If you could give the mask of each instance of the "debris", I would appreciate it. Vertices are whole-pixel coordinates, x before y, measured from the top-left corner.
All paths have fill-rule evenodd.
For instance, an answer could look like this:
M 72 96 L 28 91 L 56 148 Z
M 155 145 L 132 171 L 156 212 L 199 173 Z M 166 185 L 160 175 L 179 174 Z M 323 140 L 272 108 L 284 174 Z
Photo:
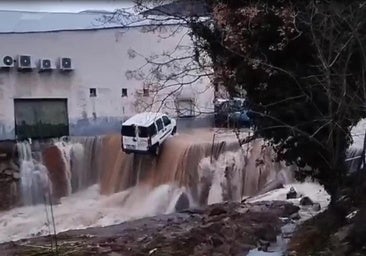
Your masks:
M 157 248 L 155 248 L 149 251 L 149 255 L 151 255 L 157 251 Z
M 309 206 L 314 204 L 313 202 L 309 197 L 305 196 L 306 197 L 301 198 L 300 203 L 300 205 L 305 206 Z
M 321 205 L 318 203 L 314 203 L 312 209 L 317 212 L 321 210 Z
M 286 198 L 289 199 L 295 199 L 297 197 L 297 193 L 294 188 L 295 187 L 291 187 L 289 192 L 287 193 Z

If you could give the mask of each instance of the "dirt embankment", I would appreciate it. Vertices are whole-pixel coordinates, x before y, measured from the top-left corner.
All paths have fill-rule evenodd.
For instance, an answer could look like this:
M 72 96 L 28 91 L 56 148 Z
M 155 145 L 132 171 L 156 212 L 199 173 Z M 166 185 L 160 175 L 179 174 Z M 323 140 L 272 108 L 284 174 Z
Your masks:
M 245 255 L 252 249 L 269 242 L 274 242 L 284 224 L 280 217 L 289 217 L 299 210 L 299 208 L 287 202 L 273 201 L 271 202 L 260 202 L 251 204 L 227 203 L 210 206 L 204 209 L 186 211 L 174 214 L 142 219 L 108 227 L 69 231 L 57 235 L 58 255 L 124 255 L 128 256 L 149 255 L 173 255 L 178 256 L 195 255 L 199 256 L 206 255 Z M 1 255 L 55 255 L 55 249 L 51 250 L 51 243 L 52 237 L 47 236 L 7 243 L 0 245 Z

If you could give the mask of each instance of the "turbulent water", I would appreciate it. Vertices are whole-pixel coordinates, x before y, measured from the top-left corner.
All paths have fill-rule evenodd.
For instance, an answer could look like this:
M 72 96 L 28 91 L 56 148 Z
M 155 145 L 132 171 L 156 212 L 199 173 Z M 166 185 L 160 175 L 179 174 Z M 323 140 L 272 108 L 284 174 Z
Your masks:
M 22 188 L 24 198 L 31 197 L 25 200 L 27 206 L 16 208 L 0 214 L 0 241 L 5 241 L 87 227 L 110 225 L 133 219 L 160 214 L 170 213 L 182 208 L 215 203 L 229 200 L 240 201 L 243 196 L 254 196 L 264 189 L 275 188 L 278 183 L 288 183 L 293 179 L 288 175 L 289 170 L 279 163 L 274 163 L 271 148 L 264 145 L 262 140 L 256 140 L 245 146 L 240 147 L 236 136 L 225 132 L 219 133 L 198 130 L 191 134 L 181 134 L 168 139 L 158 157 L 135 155 L 126 155 L 120 151 L 120 136 L 71 138 L 69 141 L 61 140 L 55 142 L 42 152 L 39 162 L 31 158 L 28 144 L 19 145 L 20 150 L 27 149 L 21 158 Z M 55 205 L 39 204 L 41 197 L 40 184 L 47 185 L 53 200 L 60 198 L 60 203 Z M 56 231 L 52 224 L 51 209 L 53 213 Z
M 180 134 L 168 139 L 164 144 L 159 157 L 135 155 L 126 155 L 120 151 L 120 136 L 90 137 L 81 137 L 56 140 L 42 152 L 31 152 L 31 145 L 27 142 L 18 144 L 19 159 L 21 164 L 21 179 L 20 188 L 23 207 L 18 207 L 6 212 L 0 212 L 0 241 L 6 241 L 89 227 L 111 225 L 138 218 L 173 212 L 182 208 L 216 203 L 228 200 L 239 201 L 244 197 L 251 196 L 250 202 L 262 200 L 285 200 L 290 186 L 294 186 L 298 193 L 309 197 L 320 204 L 323 211 L 329 203 L 329 197 L 321 186 L 313 183 L 294 184 L 291 176 L 292 170 L 280 163 L 273 162 L 273 151 L 260 140 L 255 140 L 250 143 L 240 147 L 236 136 L 227 132 L 197 130 L 190 134 Z M 359 167 L 366 121 L 362 121 L 352 131 L 354 142 L 348 153 L 350 171 Z M 315 213 L 310 209 L 303 208 L 300 212 L 303 220 L 312 217 Z M 291 199 L 292 203 L 299 204 L 299 199 Z M 276 189 L 281 184 L 286 186 L 281 189 Z
M 49 179 L 47 169 L 44 165 L 34 159 L 33 159 L 30 145 L 27 141 L 17 145 L 18 151 L 21 166 L 21 193 L 22 203 L 25 205 L 31 205 L 39 203 L 46 201 L 50 194 L 52 189 L 52 185 Z

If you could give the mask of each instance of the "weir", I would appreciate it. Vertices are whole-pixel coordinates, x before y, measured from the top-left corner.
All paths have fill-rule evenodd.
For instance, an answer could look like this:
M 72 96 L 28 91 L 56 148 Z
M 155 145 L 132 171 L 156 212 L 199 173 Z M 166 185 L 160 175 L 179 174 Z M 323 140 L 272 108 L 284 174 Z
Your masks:
M 41 213 L 45 210 L 41 203 L 54 203 L 54 210 L 57 232 L 78 228 L 110 225 L 137 218 L 169 213 L 189 207 L 200 206 L 229 200 L 239 201 L 245 196 L 251 196 L 268 187 L 275 188 L 292 180 L 287 167 L 280 163 L 273 162 L 273 150 L 264 144 L 262 140 L 258 139 L 240 147 L 236 135 L 226 131 L 222 132 L 202 130 L 196 130 L 189 133 L 177 135 L 168 139 L 163 145 L 159 156 L 126 154 L 121 151 L 119 134 L 99 137 L 74 137 L 55 140 L 40 148 L 37 159 L 32 158 L 31 146 L 28 142 L 18 143 L 21 178 L 20 184 L 24 205 L 34 205 L 29 208 L 19 207 L 0 214 L 0 223 L 6 223 L 6 237 L 0 237 L 0 241 L 38 234 L 47 234 L 48 228 Z M 52 201 L 44 200 L 46 193 Z M 244 133 L 241 137 L 249 135 Z

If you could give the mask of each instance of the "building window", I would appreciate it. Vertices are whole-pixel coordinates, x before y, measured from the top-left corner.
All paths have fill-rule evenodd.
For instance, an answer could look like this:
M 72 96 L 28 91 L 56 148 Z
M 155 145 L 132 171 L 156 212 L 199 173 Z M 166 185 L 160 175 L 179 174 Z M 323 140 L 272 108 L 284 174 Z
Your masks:
M 149 95 L 149 89 L 148 88 L 144 88 L 143 91 L 143 95 L 144 97 L 148 97 Z
M 192 99 L 178 99 L 176 102 L 177 113 L 179 117 L 191 117 L 195 116 L 195 107 L 194 100 Z
M 89 89 L 90 97 L 96 97 L 97 95 L 97 93 L 96 88 L 91 88 Z
M 121 96 L 123 97 L 127 97 L 128 96 L 127 93 L 127 88 L 122 88 L 122 92 Z

